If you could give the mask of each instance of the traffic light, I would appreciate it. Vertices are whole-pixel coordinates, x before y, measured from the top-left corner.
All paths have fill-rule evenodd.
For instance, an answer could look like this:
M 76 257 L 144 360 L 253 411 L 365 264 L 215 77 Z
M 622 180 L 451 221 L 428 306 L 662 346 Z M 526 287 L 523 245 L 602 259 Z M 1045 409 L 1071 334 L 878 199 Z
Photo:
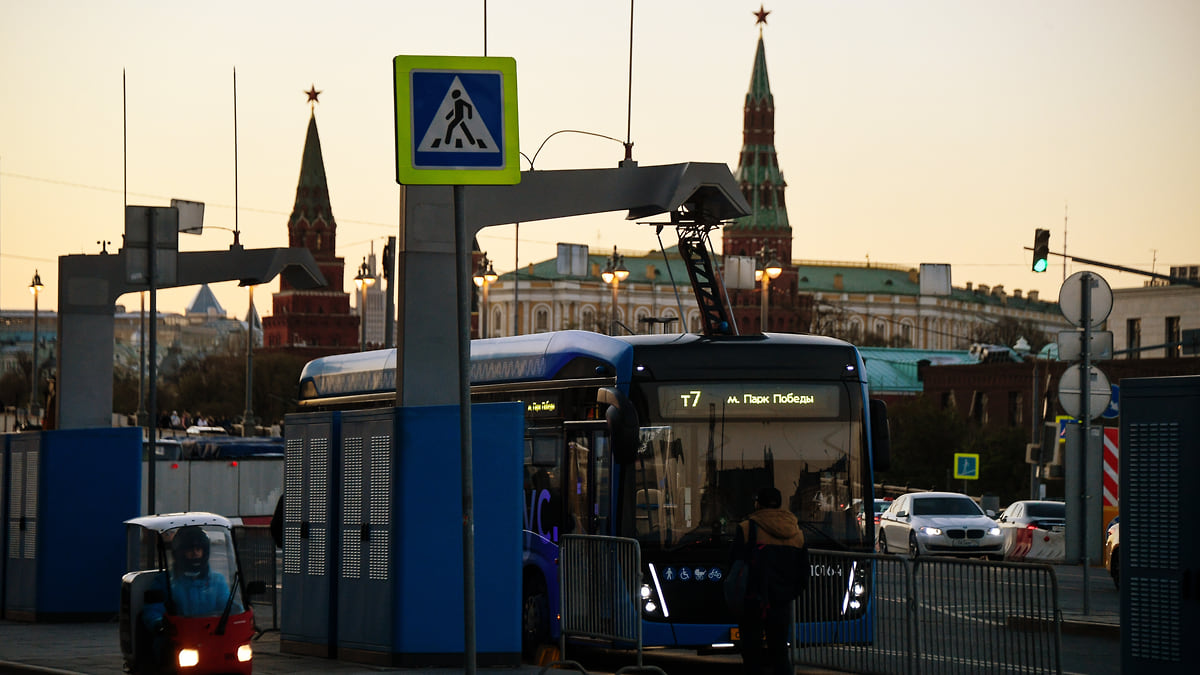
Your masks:
M 1049 239 L 1050 233 L 1048 229 L 1035 229 L 1035 240 L 1033 248 L 1033 255 L 1032 270 L 1035 272 L 1046 272 L 1049 266 L 1048 260 L 1049 252 Z

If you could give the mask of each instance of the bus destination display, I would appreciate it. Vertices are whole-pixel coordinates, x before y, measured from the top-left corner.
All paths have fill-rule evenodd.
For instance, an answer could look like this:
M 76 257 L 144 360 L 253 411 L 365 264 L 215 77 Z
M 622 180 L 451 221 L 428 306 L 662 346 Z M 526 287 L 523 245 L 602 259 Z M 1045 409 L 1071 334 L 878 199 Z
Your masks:
M 835 385 L 768 383 L 761 384 L 747 383 L 693 383 L 685 385 L 665 385 L 658 388 L 659 413 L 668 418 L 707 417 L 712 410 L 720 417 L 757 417 L 837 418 L 840 410 L 840 388 Z

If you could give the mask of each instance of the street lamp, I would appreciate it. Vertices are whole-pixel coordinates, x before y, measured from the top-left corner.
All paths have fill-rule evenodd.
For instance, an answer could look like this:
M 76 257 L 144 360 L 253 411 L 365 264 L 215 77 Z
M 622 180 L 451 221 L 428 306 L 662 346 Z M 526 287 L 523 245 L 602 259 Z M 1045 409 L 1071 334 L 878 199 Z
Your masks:
M 479 266 L 479 270 L 473 277 L 474 284 L 482 290 L 480 313 L 480 338 L 489 337 L 487 326 L 489 310 L 488 290 L 491 283 L 495 282 L 498 278 L 492 263 L 487 257 L 485 252 Z
M 617 313 L 618 301 L 618 291 L 619 283 L 627 279 L 630 273 L 624 263 L 624 256 L 618 253 L 615 244 L 612 254 L 602 274 L 603 282 L 611 284 L 611 311 L 610 334 L 616 334 L 616 327 L 619 322 Z
M 38 343 L 38 297 L 44 287 L 37 269 L 29 287 L 30 292 L 34 298 L 33 325 L 33 334 L 31 376 L 31 390 L 29 406 L 29 418 L 33 419 L 37 398 Z
M 770 280 L 780 277 L 782 270 L 782 265 L 772 257 L 762 269 L 756 269 L 755 274 L 756 281 L 761 281 L 760 322 L 760 332 L 766 333 L 768 326 L 768 308 Z M 761 250 L 763 260 L 767 259 L 770 249 Z
M 366 298 L 367 288 L 374 284 L 375 280 L 371 274 L 364 257 L 357 274 L 354 279 L 354 283 L 360 294 L 359 308 L 360 312 L 360 351 L 364 351 L 366 343 Z

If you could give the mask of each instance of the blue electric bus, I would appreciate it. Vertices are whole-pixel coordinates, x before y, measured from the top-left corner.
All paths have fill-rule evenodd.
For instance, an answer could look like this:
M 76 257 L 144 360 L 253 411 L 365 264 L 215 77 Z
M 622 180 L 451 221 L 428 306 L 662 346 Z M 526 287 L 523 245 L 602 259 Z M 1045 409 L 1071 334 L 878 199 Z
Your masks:
M 643 561 L 643 640 L 646 645 L 703 648 L 734 643 L 737 627 L 725 606 L 722 590 L 736 524 L 751 512 L 754 494 L 763 486 L 775 485 L 799 520 L 811 548 L 870 553 L 875 533 L 857 513 L 858 505 L 873 503 L 873 470 L 886 468 L 888 449 L 886 410 L 881 401 L 869 399 L 863 360 L 854 345 L 826 337 L 784 334 L 738 336 L 683 334 L 614 337 L 583 330 L 475 340 L 471 344 L 471 389 L 473 402 L 520 401 L 525 407 L 524 485 L 523 645 L 527 650 L 557 637 L 558 593 L 556 558 L 558 537 L 571 532 L 637 538 Z M 319 358 L 307 364 L 300 378 L 300 405 L 306 409 L 346 409 L 394 405 L 394 349 Z M 820 595 L 825 615 L 805 617 L 808 641 L 838 641 L 845 635 L 869 636 L 871 577 L 869 565 L 860 562 L 814 570 L 808 593 Z

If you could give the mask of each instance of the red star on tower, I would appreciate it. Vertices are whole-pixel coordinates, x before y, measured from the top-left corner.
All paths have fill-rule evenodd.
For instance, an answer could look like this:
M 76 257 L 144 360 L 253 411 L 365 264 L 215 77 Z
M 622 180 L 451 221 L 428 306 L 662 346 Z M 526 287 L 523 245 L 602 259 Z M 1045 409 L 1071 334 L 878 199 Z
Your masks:
M 308 102 L 313 103 L 319 102 L 318 97 L 322 92 L 315 89 L 315 85 L 311 85 L 309 90 L 304 92 L 308 97 Z
M 760 3 L 760 10 L 752 13 L 757 17 L 756 25 L 761 24 L 767 24 L 767 15 L 772 12 L 765 10 Z

